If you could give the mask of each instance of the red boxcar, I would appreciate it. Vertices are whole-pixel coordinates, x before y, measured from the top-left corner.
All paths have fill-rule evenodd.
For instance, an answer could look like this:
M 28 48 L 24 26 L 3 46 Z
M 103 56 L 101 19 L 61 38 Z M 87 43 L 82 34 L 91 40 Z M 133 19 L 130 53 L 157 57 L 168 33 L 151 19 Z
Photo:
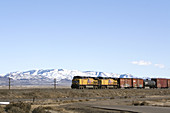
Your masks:
M 144 86 L 143 82 L 144 84 L 144 80 L 142 79 L 137 78 L 133 78 L 133 88 L 143 88 Z
M 168 79 L 160 78 L 152 78 L 154 79 L 150 79 L 156 82 L 156 88 L 168 88 Z
M 132 88 L 133 87 L 132 78 L 119 78 L 118 81 L 120 86 L 118 87 L 123 88 Z
M 170 79 L 168 79 L 168 88 L 170 88 Z

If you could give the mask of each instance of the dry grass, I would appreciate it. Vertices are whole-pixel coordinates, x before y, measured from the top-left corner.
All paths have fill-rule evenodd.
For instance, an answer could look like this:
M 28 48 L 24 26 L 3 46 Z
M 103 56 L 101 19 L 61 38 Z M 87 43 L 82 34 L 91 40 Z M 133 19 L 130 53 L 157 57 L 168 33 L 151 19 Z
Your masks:
M 20 102 L 18 103 L 14 103 L 10 104 L 5 107 L 5 111 L 11 113 L 29 113 L 31 109 L 31 104 Z
M 33 113 L 52 113 L 48 111 L 45 109 L 45 108 L 40 106 L 40 107 L 35 108 L 32 112 Z
M 15 89 L 15 90 L 13 89 L 9 91 L 10 90 L 1 89 L 0 91 L 0 95 L 1 99 L 31 99 L 35 98 L 35 100 L 38 99 L 44 99 L 49 98 L 47 99 L 54 98 L 70 98 L 87 97 L 111 97 L 115 98 L 116 97 L 129 98 L 132 96 L 141 96 L 141 98 L 144 98 L 149 95 L 168 95 L 170 94 L 170 90 L 168 89 L 103 89 L 97 90 L 87 89 L 83 90 L 73 89 L 75 90 L 69 89 L 55 89 L 57 90 L 51 89 Z
M 60 88 L 62 89 L 55 89 L 57 90 L 51 89 L 13 89 L 9 91 L 10 90 L 2 89 L 0 90 L 0 94 L 1 100 L 5 99 L 9 99 L 11 101 L 22 101 L 26 103 L 31 103 L 32 105 L 32 110 L 29 111 L 40 112 L 42 111 L 42 113 L 49 111 L 65 112 L 64 110 L 72 111 L 76 110 L 81 111 L 83 112 L 84 108 L 79 109 L 79 107 L 70 107 L 69 109 L 65 108 L 63 108 L 59 107 L 63 105 L 67 105 L 69 106 L 75 104 L 80 105 L 78 104 L 89 103 L 93 103 L 97 102 L 101 100 L 105 100 L 108 102 L 108 106 L 110 104 L 115 104 L 119 105 L 120 104 L 125 105 L 146 106 L 150 105 L 151 106 L 160 106 L 164 107 L 166 106 L 170 106 L 170 99 L 168 100 L 170 94 L 170 90 L 168 89 L 97 89 L 99 90 L 87 89 L 82 90 L 76 89 L 66 89 Z M 25 107 L 18 107 L 23 105 L 21 103 L 19 106 L 13 104 L 10 108 L 9 106 L 5 108 L 7 109 L 8 108 L 8 112 L 18 112 L 22 113 L 22 112 L 26 113 L 24 109 L 20 109 Z M 156 96 L 157 100 L 147 101 L 149 100 L 146 99 L 155 98 Z M 0 113 L 4 110 L 2 109 L 4 108 L 0 107 Z M 167 94 L 167 99 L 165 99 L 161 97 L 166 97 Z M 120 100 L 125 100 L 121 102 Z M 39 106 L 43 106 L 44 107 L 39 107 Z M 91 111 L 93 111 L 92 108 Z M 86 102 L 89 101 L 91 102 Z

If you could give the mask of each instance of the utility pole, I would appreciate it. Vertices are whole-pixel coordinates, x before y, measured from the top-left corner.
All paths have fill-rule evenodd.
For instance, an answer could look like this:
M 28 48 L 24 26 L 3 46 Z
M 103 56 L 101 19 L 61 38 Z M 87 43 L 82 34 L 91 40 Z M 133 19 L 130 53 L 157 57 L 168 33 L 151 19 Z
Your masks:
M 54 89 L 56 89 L 56 77 L 54 80 Z
M 9 89 L 10 91 L 11 83 L 11 78 L 9 76 Z

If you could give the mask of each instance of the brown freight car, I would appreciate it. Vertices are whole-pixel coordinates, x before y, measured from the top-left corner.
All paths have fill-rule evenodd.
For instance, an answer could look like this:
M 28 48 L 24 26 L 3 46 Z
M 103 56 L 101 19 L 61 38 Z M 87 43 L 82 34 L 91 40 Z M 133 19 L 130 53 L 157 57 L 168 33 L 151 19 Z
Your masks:
M 170 88 L 170 79 L 168 79 L 168 88 Z
M 155 81 L 156 83 L 155 88 L 168 88 L 168 79 L 160 78 L 152 78 L 151 80 Z
M 133 88 L 143 88 L 144 86 L 144 80 L 139 78 L 133 78 Z
M 132 88 L 133 87 L 133 83 L 132 78 L 120 78 L 118 79 L 119 87 L 120 88 Z

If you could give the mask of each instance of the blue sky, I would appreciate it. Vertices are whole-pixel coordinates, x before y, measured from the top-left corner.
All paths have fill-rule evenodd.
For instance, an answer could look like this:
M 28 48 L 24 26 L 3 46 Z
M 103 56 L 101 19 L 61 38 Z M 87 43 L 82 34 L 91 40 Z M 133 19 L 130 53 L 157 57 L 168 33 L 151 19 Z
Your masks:
M 100 0 L 49 0 L 51 1 L 43 0 L 31 0 L 27 1 L 19 0 L 11 0 L 7 1 L 0 1 L 0 74 L 16 71 L 22 71 L 34 69 L 47 69 L 60 68 L 87 71 L 100 71 L 118 73 L 130 73 L 137 76 L 170 77 L 170 49 L 170 1 L 168 0 L 106 0 L 108 1 Z

